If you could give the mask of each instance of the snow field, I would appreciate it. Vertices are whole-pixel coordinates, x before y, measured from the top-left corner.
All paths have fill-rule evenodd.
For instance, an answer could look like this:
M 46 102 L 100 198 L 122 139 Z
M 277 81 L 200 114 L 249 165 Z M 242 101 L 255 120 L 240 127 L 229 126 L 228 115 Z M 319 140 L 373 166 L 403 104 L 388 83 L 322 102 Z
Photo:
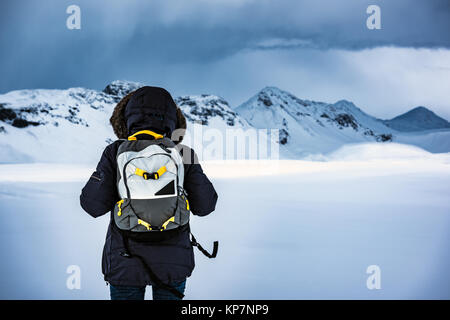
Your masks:
M 216 211 L 207 217 L 192 217 L 192 231 L 205 248 L 210 249 L 214 240 L 220 240 L 219 257 L 210 261 L 196 250 L 196 268 L 187 283 L 186 299 L 413 299 L 450 298 L 450 253 L 448 249 L 450 220 L 450 154 L 432 155 L 422 154 L 420 150 L 396 148 L 395 152 L 384 151 L 384 157 L 373 155 L 378 153 L 370 146 L 362 145 L 321 157 L 323 161 L 281 161 L 277 163 L 251 162 L 204 162 L 203 167 L 212 180 L 219 195 Z M 109 293 L 101 274 L 101 256 L 109 215 L 93 219 L 80 208 L 78 198 L 81 189 L 95 166 L 36 164 L 0 165 L 1 244 L 2 260 L 0 267 L 0 299 L 108 299 Z M 69 290 L 66 286 L 68 265 L 78 265 L 81 270 L 81 290 Z M 378 265 L 381 270 L 381 290 L 367 290 L 368 265 Z M 146 296 L 151 299 L 151 289 Z M 354 157 L 346 158 L 350 152 Z

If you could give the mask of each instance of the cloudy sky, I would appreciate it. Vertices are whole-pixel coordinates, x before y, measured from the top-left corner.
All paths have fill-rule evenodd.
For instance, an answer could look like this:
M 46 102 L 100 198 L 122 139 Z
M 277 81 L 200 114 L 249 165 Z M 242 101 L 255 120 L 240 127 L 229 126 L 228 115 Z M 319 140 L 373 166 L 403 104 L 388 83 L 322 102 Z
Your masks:
M 125 1 L 101 0 L 45 0 L 9 0 L 0 3 L 0 92 L 26 88 L 64 88 L 78 86 L 101 89 L 114 79 L 126 79 L 166 87 L 173 95 L 210 93 L 222 96 L 234 106 L 245 101 L 265 86 L 275 86 L 291 92 L 301 98 L 332 102 L 342 99 L 350 100 L 367 112 L 380 118 L 390 118 L 421 104 L 450 120 L 450 0 L 415 1 L 411 0 L 197 0 L 129 0 Z M 366 25 L 366 9 L 371 3 L 381 7 L 381 30 L 369 30 Z M 66 27 L 67 7 L 74 4 L 81 8 L 81 30 L 70 30 Z

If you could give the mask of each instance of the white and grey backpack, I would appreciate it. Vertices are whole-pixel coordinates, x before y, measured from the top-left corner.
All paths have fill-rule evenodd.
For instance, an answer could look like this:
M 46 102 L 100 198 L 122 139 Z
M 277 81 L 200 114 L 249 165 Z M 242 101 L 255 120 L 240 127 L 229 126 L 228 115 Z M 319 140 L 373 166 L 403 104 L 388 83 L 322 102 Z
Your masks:
M 121 199 L 117 203 L 112 213 L 114 217 L 114 223 L 121 232 L 124 243 L 124 250 L 119 254 L 123 257 L 128 258 L 136 257 L 141 261 L 154 284 L 170 291 L 178 297 L 183 298 L 183 294 L 173 287 L 161 281 L 156 275 L 143 257 L 129 250 L 128 239 L 147 241 L 159 241 L 169 238 L 189 223 L 190 213 L 187 194 L 183 187 L 184 177 L 184 167 L 182 158 L 173 141 L 161 135 L 148 130 L 142 130 L 131 136 L 119 146 L 117 157 L 117 187 Z M 214 240 L 212 253 L 207 252 L 196 240 L 191 233 L 191 245 L 197 247 L 206 257 L 215 258 L 218 251 L 218 242 Z M 138 140 L 137 136 L 147 134 L 153 136 L 154 140 Z
M 113 212 L 115 225 L 131 238 L 149 240 L 161 238 L 162 234 L 177 229 L 188 224 L 190 212 L 187 194 L 183 187 L 184 173 L 183 160 L 173 141 L 149 130 L 142 130 L 131 136 L 119 146 L 117 157 L 117 186 L 121 200 L 117 202 Z M 155 139 L 149 140 L 138 140 L 137 136 L 144 134 L 152 135 Z

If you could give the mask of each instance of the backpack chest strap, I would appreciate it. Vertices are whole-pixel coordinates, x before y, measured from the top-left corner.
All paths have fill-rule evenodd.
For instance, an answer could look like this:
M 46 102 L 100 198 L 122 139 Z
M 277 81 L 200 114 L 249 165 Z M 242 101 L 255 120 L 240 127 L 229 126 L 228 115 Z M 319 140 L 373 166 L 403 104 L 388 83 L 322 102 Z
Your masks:
M 160 168 L 155 172 L 149 173 L 142 169 L 136 167 L 135 174 L 142 177 L 146 180 L 150 179 L 155 180 L 159 179 L 167 170 L 166 166 L 163 166 Z

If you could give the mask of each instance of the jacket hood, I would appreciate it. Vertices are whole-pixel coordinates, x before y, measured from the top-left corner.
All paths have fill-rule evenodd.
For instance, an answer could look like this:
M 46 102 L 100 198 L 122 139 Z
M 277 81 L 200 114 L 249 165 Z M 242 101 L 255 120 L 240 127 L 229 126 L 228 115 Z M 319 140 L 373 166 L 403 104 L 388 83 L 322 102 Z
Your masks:
M 131 92 L 121 99 L 114 109 L 110 122 L 116 135 L 120 139 L 124 139 L 138 131 L 143 130 L 151 130 L 164 135 L 170 138 L 174 137 L 174 142 L 177 143 L 181 142 L 186 128 L 186 120 L 182 112 L 176 105 L 169 92 L 163 88 L 146 86 Z
M 148 129 L 153 129 L 153 131 L 170 136 L 176 126 L 176 111 L 177 107 L 168 91 L 162 88 L 145 86 L 135 91 L 133 95 L 130 98 L 124 110 L 124 115 L 127 122 L 127 128 L 129 133 L 132 134 L 138 131 Z

